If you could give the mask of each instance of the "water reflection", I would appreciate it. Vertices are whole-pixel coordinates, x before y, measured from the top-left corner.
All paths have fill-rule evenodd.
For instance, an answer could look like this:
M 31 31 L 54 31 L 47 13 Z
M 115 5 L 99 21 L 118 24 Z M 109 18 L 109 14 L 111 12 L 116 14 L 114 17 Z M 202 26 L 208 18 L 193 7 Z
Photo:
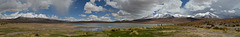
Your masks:
M 138 27 L 150 27 L 155 26 L 159 26 L 162 24 L 140 24 L 126 23 L 67 23 L 69 24 L 78 25 L 90 27 L 96 27 L 94 28 L 87 28 L 77 27 L 75 28 L 80 30 L 87 31 L 100 31 L 107 30 L 111 28 L 125 28 Z

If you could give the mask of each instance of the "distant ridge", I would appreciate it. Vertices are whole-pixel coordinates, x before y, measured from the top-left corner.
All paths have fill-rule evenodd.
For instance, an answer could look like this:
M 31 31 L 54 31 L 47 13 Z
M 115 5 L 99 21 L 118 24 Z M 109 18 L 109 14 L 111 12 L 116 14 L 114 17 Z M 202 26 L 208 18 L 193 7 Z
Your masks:
M 195 25 L 205 25 L 209 24 L 216 25 L 236 25 L 240 24 L 240 17 L 238 18 L 234 18 L 224 19 L 212 20 L 198 21 L 191 22 L 181 23 L 179 25 L 194 26 Z
M 169 18 L 157 18 L 143 19 L 130 20 L 116 21 L 111 22 L 103 21 L 65 21 L 52 19 L 40 18 L 35 18 L 21 17 L 17 17 L 19 18 L 11 19 L 0 19 L 0 22 L 13 22 L 28 23 L 139 23 L 154 24 L 174 24 L 181 23 L 190 22 L 204 20 L 214 20 L 218 18 L 197 18 L 185 17 L 177 18 L 173 17 Z
M 158 18 L 144 19 L 140 19 L 129 21 L 115 21 L 115 23 L 147 23 L 160 24 L 175 24 L 180 23 L 191 22 L 195 21 L 208 20 L 214 20 L 218 18 L 195 18 L 187 17 L 175 18 L 171 17 L 173 18 Z
M 0 21 L 5 22 L 15 22 L 28 23 L 52 23 L 65 22 L 63 21 L 53 19 L 39 18 L 35 18 L 21 17 L 17 17 L 19 18 L 11 19 L 1 19 Z

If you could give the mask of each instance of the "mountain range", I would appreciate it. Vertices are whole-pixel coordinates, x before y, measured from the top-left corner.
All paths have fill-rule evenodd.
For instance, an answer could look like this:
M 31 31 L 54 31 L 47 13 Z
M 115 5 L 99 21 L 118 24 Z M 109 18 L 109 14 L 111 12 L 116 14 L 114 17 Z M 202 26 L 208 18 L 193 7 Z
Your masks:
M 115 21 L 110 22 L 106 21 L 66 21 L 53 19 L 39 18 L 35 18 L 21 17 L 17 17 L 19 18 L 9 19 L 0 19 L 1 22 L 11 22 L 26 23 L 144 23 L 159 24 L 175 24 L 180 23 L 191 22 L 195 21 L 208 20 L 214 20 L 218 18 L 199 18 L 185 17 L 181 17 L 175 18 L 177 17 L 165 18 L 155 18 L 143 19 L 129 20 Z

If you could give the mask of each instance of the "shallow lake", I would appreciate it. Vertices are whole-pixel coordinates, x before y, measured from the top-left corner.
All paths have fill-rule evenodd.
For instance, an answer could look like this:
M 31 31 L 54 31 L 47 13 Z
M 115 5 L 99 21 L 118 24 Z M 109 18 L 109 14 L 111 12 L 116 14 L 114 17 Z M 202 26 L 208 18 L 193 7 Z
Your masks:
M 77 29 L 85 31 L 98 31 L 107 30 L 111 28 L 129 28 L 134 27 L 132 28 L 137 27 L 150 27 L 155 26 L 159 26 L 162 24 L 140 24 L 126 23 L 66 23 L 68 24 L 79 25 L 89 27 L 95 27 L 93 28 L 84 28 L 80 27 L 75 29 Z

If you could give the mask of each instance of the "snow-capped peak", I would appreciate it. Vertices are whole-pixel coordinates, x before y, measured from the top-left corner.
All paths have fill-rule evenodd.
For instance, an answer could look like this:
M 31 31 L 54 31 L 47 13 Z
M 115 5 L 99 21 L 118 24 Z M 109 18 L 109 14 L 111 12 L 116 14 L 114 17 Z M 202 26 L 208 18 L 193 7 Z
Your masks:
M 212 13 L 208 12 L 204 13 L 199 13 L 193 16 L 196 18 L 198 17 L 205 18 L 218 18 L 220 17 Z

